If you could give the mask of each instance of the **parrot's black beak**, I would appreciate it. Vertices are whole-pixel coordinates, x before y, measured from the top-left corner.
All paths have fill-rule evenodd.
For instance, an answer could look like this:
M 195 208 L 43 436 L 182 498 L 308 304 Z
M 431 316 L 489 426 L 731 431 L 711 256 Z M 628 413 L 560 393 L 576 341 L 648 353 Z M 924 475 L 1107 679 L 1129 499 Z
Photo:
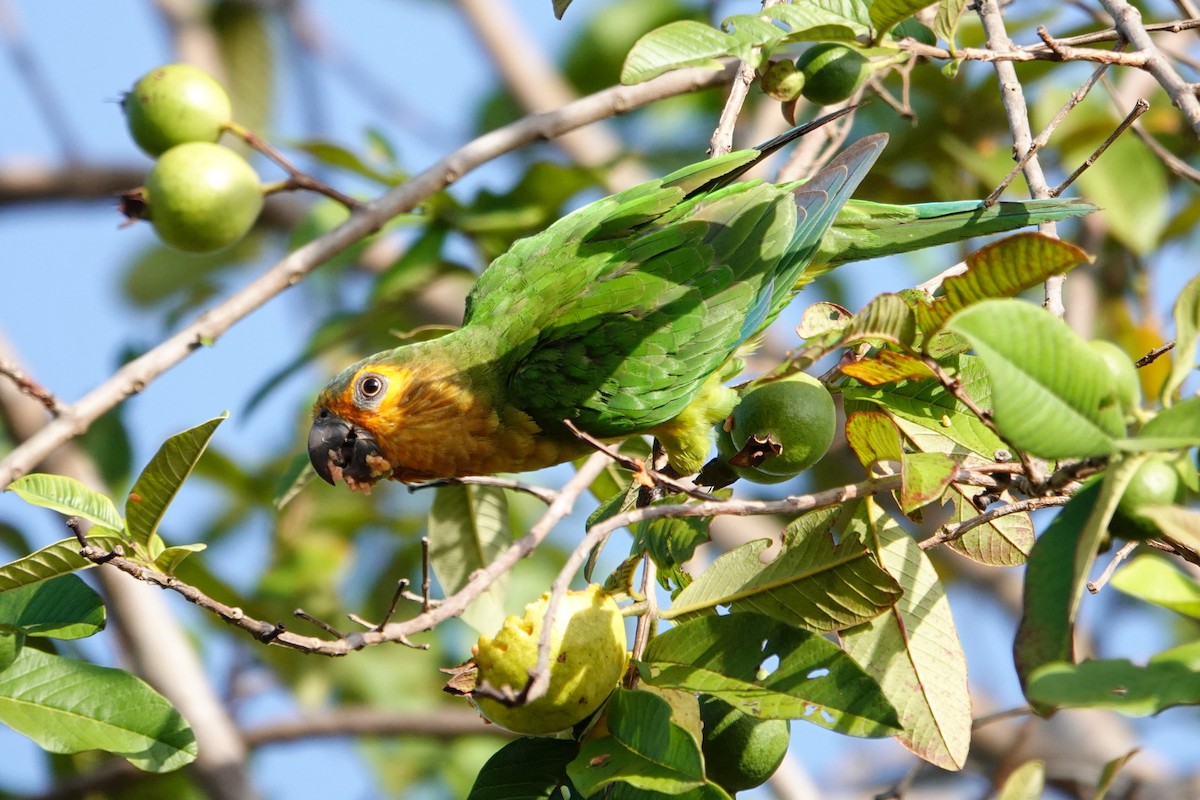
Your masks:
M 346 478 L 348 483 L 369 484 L 381 477 L 380 465 L 386 465 L 378 446 L 369 432 L 351 425 L 326 409 L 322 409 L 316 414 L 308 439 L 308 453 L 315 472 L 327 483 L 335 485 L 339 479 Z

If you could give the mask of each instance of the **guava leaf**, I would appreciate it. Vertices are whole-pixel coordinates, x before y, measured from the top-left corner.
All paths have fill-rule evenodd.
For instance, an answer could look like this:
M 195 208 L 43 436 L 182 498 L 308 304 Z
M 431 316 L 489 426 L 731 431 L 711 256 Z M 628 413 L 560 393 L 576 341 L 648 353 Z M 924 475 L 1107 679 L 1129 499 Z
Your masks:
M 652 693 L 618 688 L 608 703 L 608 723 L 610 735 L 585 742 L 577 758 L 567 765 L 567 773 L 577 790 L 585 797 L 591 797 L 610 784 L 622 782 L 639 789 L 673 795 L 678 795 L 705 786 L 702 757 L 699 745 L 690 734 L 670 720 L 672 710 L 666 700 Z
M 849 655 L 818 634 L 795 628 L 766 616 L 747 611 L 721 616 L 705 616 L 680 624 L 653 639 L 637 667 L 641 678 L 648 684 L 714 695 L 752 716 L 775 719 L 800 719 L 848 735 L 864 737 L 894 736 L 899 726 L 896 712 L 876 683 Z M 760 678 L 760 671 L 774 655 L 779 661 L 768 674 Z
M 579 752 L 579 744 L 575 741 L 546 738 L 522 737 L 508 743 L 489 758 L 478 774 L 466 800 L 547 800 L 561 798 L 560 790 L 569 783 L 566 776 L 566 767 Z
M 1033 524 L 1027 511 L 1002 516 L 967 530 L 963 535 L 948 542 L 947 546 L 980 563 L 992 566 L 1015 566 L 1025 563 L 1035 540 Z M 893 420 L 912 447 L 923 452 L 940 452 L 951 456 L 964 467 L 988 463 L 939 433 L 901 418 Z M 948 523 L 960 523 L 977 516 L 979 512 L 970 499 L 984 491 L 982 487 L 951 483 L 953 511 Z
M 1175 325 L 1176 345 L 1172 353 L 1172 367 L 1168 378 L 1163 387 L 1161 397 L 1163 406 L 1170 406 L 1174 400 L 1175 393 L 1195 368 L 1197 351 L 1197 337 L 1200 332 L 1200 275 L 1196 275 L 1187 283 L 1177 299 L 1173 309 L 1173 314 Z
M 1062 509 L 1038 539 L 1030 555 L 1025 575 L 1023 613 L 1017 629 L 1014 653 L 1018 676 L 1025 686 L 1035 670 L 1047 663 L 1073 660 L 1072 632 L 1079 605 L 1098 547 L 1122 493 L 1145 456 L 1134 456 L 1127 458 L 1114 458 L 1103 475 L 1089 479 Z M 1030 701 L 1040 713 L 1051 710 L 1030 696 Z M 1067 564 L 1073 565 L 1070 571 L 1063 568 Z
M 473 485 L 438 486 L 430 511 L 428 529 L 431 565 L 438 580 L 447 594 L 452 594 L 464 587 L 474 573 L 490 564 L 512 541 L 508 520 L 507 501 L 503 490 L 493 487 Z M 468 605 L 462 616 L 463 621 L 481 633 L 492 634 L 499 629 L 505 618 L 504 603 L 508 585 L 508 576 L 504 575 Z
M 923 0 L 875 0 L 870 5 L 869 12 L 871 21 L 875 28 L 880 34 L 885 33 L 901 21 L 911 16 L 917 11 L 929 4 Z
M 79 541 L 74 537 L 61 540 L 0 567 L 0 593 L 16 589 L 94 566 L 92 562 L 79 555 L 81 547 Z M 88 542 L 102 549 L 109 550 L 125 541 L 123 534 L 97 526 L 88 531 Z
M 61 639 L 75 639 L 90 636 L 105 626 L 105 607 L 99 595 L 75 575 L 63 575 L 55 578 L 0 593 L 0 630 L 9 629 L 31 636 L 51 637 Z
M 53 753 L 72 753 L 97 749 L 120 755 L 140 769 L 152 772 L 169 772 L 195 760 L 198 748 L 191 728 L 170 703 L 141 680 L 124 671 L 66 659 L 24 647 L 9 668 L 0 673 L 0 722 L 34 740 L 42 748 Z
M 921 329 L 927 336 L 938 330 L 954 314 L 982 300 L 1013 297 L 1025 290 L 1042 283 L 1049 277 L 1067 272 L 1079 263 L 1090 260 L 1085 252 L 1070 243 L 1035 232 L 1021 232 L 983 247 L 966 258 L 967 271 L 947 278 L 942 285 L 942 294 L 929 303 L 916 306 L 916 315 Z
M 1200 444 L 1200 397 L 1193 397 L 1182 401 L 1158 413 L 1144 424 L 1130 444 L 1131 449 L 1179 449 Z
M 1018 675 L 1024 682 L 1034 670 L 1045 663 L 1072 660 L 1074 651 L 1072 638 L 1073 618 L 1070 612 L 1073 582 L 1070 573 L 1062 567 L 1072 560 L 1082 531 L 1099 495 L 1099 481 L 1092 481 L 1072 497 L 1037 540 L 1029 556 L 1024 582 L 1023 613 L 1016 635 L 1014 654 Z
M 948 771 L 961 769 L 965 764 L 971 737 L 971 697 L 968 689 L 966 661 L 942 583 L 928 558 L 915 541 L 870 498 L 855 517 L 865 537 L 875 540 L 873 546 L 884 566 L 904 590 L 892 609 L 869 622 L 842 632 L 843 648 L 877 681 L 889 702 L 896 708 L 902 730 L 895 739 L 923 759 Z
M 846 344 L 870 340 L 880 340 L 906 346 L 912 345 L 916 338 L 916 319 L 910 306 L 899 294 L 885 293 L 875 297 L 855 315 L 848 325 L 841 332 L 840 343 Z
M 1015 447 L 1043 458 L 1088 457 L 1115 453 L 1125 428 L 1113 381 L 1103 361 L 1066 323 L 1039 307 L 1013 300 L 985 300 L 955 314 L 946 324 L 946 328 L 970 341 L 991 377 L 993 414 L 997 427 Z
M 191 554 L 201 552 L 207 548 L 207 543 L 194 543 L 190 544 L 167 547 L 155 556 L 154 565 L 156 569 L 166 575 L 173 575 L 181 562 Z
M 772 563 L 764 565 L 760 556 L 772 543 L 765 539 L 750 542 L 719 557 L 676 597 L 670 608 L 662 612 L 662 618 L 684 620 L 715 612 L 716 606 L 731 605 L 738 611 L 754 611 L 792 625 L 816 631 L 838 630 L 873 618 L 890 606 L 900 592 L 896 582 L 876 562 L 866 547 L 858 542 L 844 541 L 835 545 L 828 531 L 833 515 L 827 514 L 823 517 L 806 515 L 785 530 L 786 545 Z M 799 527 L 810 519 L 825 519 L 825 525 L 798 535 Z
M 1036 669 L 1028 680 L 1026 693 L 1030 700 L 1046 707 L 1061 708 L 1093 708 L 1113 710 L 1132 716 L 1144 716 L 1157 713 L 1172 706 L 1200 704 L 1200 672 L 1174 661 L 1153 661 L 1144 666 L 1137 666 L 1125 659 L 1109 660 L 1086 660 L 1080 663 L 1053 662 Z
M 906 454 L 901 462 L 902 486 L 900 496 L 900 508 L 906 515 L 938 500 L 949 486 L 958 470 L 958 465 L 954 460 L 941 453 L 926 452 Z
M 844 386 L 842 390 L 844 399 L 868 402 L 880 407 L 894 418 L 907 420 L 932 431 L 988 459 L 992 459 L 997 451 L 1006 447 L 1005 443 L 990 430 L 964 405 L 939 382 L 931 379 L 877 387 Z M 961 389 L 980 407 L 988 409 L 992 402 L 992 389 L 983 363 L 975 357 L 959 356 L 943 364 L 959 382 Z
M 872 465 L 882 462 L 899 462 L 904 455 L 899 431 L 888 415 L 882 412 L 872 411 L 848 411 L 845 432 L 847 442 L 862 465 L 869 469 Z
M 163 443 L 136 480 L 125 506 L 128 530 L 131 540 L 143 548 L 148 548 L 151 538 L 155 534 L 168 507 L 191 472 L 210 441 L 218 425 L 229 416 L 226 412 L 219 416 L 169 438 Z
M 1094 800 L 1103 800 L 1109 796 L 1109 791 L 1118 773 L 1140 750 L 1136 748 L 1127 753 L 1111 760 L 1105 764 L 1097 783 Z
M 1042 760 L 1030 760 L 1022 764 L 1010 773 L 996 796 L 996 800 L 1042 800 L 1045 777 L 1045 766 Z
M 1114 574 L 1110 582 L 1113 587 L 1126 594 L 1195 618 L 1200 619 L 1200 583 L 1175 568 L 1162 559 L 1149 555 L 1138 555 Z
M 870 16 L 867 5 L 861 0 L 810 0 L 802 4 L 781 4 L 763 9 L 763 16 L 779 21 L 791 30 L 779 43 L 822 40 L 841 40 L 848 41 L 867 36 L 870 31 Z
M 955 37 L 960 19 L 967 5 L 967 0 L 940 0 L 935 16 L 933 28 L 935 34 L 946 42 L 952 53 L 956 48 Z
M 679 20 L 650 31 L 635 42 L 625 59 L 620 78 L 621 83 L 628 85 L 644 82 L 668 71 L 685 67 L 707 67 L 719 69 L 721 65 L 716 59 L 733 54 L 742 42 L 736 37 L 694 20 Z
M 1148 519 L 1165 535 L 1194 550 L 1200 550 L 1200 512 L 1174 505 L 1155 505 L 1139 508 L 1139 514 Z
M 15 660 L 20 653 L 24 643 L 24 634 L 19 632 L 11 633 L 6 633 L 0 632 L 0 672 L 6 670 Z
M 870 386 L 875 386 L 907 380 L 921 380 L 934 377 L 931 371 L 923 361 L 910 355 L 892 350 L 880 350 L 871 356 L 840 366 L 840 372 Z
M 21 477 L 9 484 L 7 490 L 13 492 L 30 504 L 50 509 L 68 516 L 76 516 L 103 527 L 115 530 L 124 530 L 125 524 L 111 498 L 86 486 L 77 480 L 66 476 L 36 473 Z

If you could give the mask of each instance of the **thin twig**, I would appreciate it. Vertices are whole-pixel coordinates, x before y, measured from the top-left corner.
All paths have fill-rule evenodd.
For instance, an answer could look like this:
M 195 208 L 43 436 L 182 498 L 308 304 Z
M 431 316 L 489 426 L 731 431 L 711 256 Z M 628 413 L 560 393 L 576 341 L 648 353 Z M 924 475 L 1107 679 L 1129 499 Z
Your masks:
M 1139 121 L 1133 125 L 1133 131 L 1164 165 L 1174 174 L 1193 183 L 1200 183 L 1200 172 L 1185 161 L 1167 150 Z M 1122 109 L 1127 103 L 1123 100 L 1121 91 L 1106 75 L 1102 82 L 1116 110 Z
M 749 92 L 749 88 L 755 77 L 755 69 L 749 61 L 743 61 L 738 64 L 737 74 L 731 84 L 729 94 L 710 140 L 709 152 L 712 157 L 724 155 L 733 150 L 733 134 L 736 123 Z M 779 4 L 782 0 L 762 0 L 762 8 L 766 9 Z M 756 56 L 760 49 L 755 47 L 752 51 Z
M 1135 103 L 1133 108 L 1122 121 L 1097 149 L 1074 171 L 1060 184 L 1051 190 L 1051 196 L 1057 197 L 1102 155 L 1105 150 L 1131 125 L 1143 114 L 1149 109 L 1149 103 L 1140 97 Z
M 935 534 L 919 542 L 919 547 L 923 550 L 929 550 L 939 545 L 959 539 L 971 529 L 991 522 L 998 518 L 1012 514 L 1031 511 L 1040 508 L 1064 505 L 1071 499 L 1069 495 L 1031 498 L 1006 504 L 976 516 L 961 523 L 946 525 Z
M 455 486 L 476 485 L 500 488 L 525 493 L 533 496 L 547 504 L 552 503 L 557 494 L 553 490 L 512 479 L 489 476 L 474 476 L 470 477 L 441 479 L 424 483 L 408 485 L 409 492 L 414 492 L 425 489 L 447 486 Z
M 289 176 L 287 180 L 281 183 L 264 186 L 264 194 L 271 194 L 285 191 L 308 190 L 321 194 L 341 204 L 352 211 L 361 209 L 363 204 L 359 201 L 347 195 L 298 169 L 280 152 L 251 130 L 236 122 L 225 123 L 224 128 L 244 141 L 252 148 L 260 152 L 286 172 Z
M 1119 565 L 1135 550 L 1140 542 L 1134 541 L 1127 541 L 1115 554 L 1095 581 L 1091 581 L 1086 584 L 1087 590 L 1092 594 L 1097 594 L 1109 581 Z
M 960 60 L 990 62 L 1024 62 L 1040 60 L 1053 61 L 1088 61 L 1138 67 L 1146 67 L 1146 56 L 1137 53 L 1117 54 L 1109 51 L 1081 49 L 1077 46 L 1117 41 L 1123 37 L 1115 27 L 1073 37 L 1055 38 L 1056 48 L 1052 49 L 1045 43 L 1016 47 L 1003 51 L 995 51 L 990 48 L 959 47 L 952 52 L 944 48 L 928 45 L 911 38 L 904 38 L 897 43 L 900 48 L 917 56 L 939 60 Z M 1200 18 L 1189 18 L 1142 26 L 1145 31 L 1155 33 L 1177 33 L 1200 28 Z
M 1000 184 L 984 199 L 984 206 L 990 206 L 996 202 L 1004 190 L 1024 169 L 1029 160 L 1043 147 L 1047 144 L 1052 133 L 1074 108 L 1083 100 L 1107 69 L 1108 65 L 1102 64 L 1094 70 L 1087 80 L 1073 92 L 1066 102 L 1038 135 Z
M 1136 368 L 1142 368 L 1152 363 L 1164 354 L 1170 351 L 1176 346 L 1176 342 L 1172 341 L 1157 347 L 1151 350 L 1145 355 L 1133 363 Z
M 95 419 L 131 395 L 142 391 L 148 384 L 201 347 L 216 341 L 232 326 L 339 253 L 374 232 L 395 215 L 406 212 L 477 167 L 505 153 L 538 140 L 549 139 L 596 120 L 623 113 L 656 100 L 725 83 L 733 77 L 733 67 L 719 71 L 698 68 L 675 71 L 638 85 L 611 87 L 552 112 L 530 116 L 479 137 L 450 154 L 426 170 L 367 205 L 334 230 L 293 251 L 257 279 L 206 312 L 177 333 L 124 366 L 74 404 L 65 406 L 61 414 L 0 460 L 0 487 L 29 471 L 57 447 L 85 431 Z

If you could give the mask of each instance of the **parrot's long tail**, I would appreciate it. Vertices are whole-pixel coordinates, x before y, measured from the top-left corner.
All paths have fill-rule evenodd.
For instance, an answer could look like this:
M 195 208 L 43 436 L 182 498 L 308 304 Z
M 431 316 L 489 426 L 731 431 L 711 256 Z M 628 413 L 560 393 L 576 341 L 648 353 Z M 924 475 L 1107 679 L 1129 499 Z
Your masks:
M 796 227 L 785 256 L 776 271 L 770 306 L 765 322 L 769 323 L 790 301 L 793 287 L 815 256 L 822 239 L 857 186 L 865 177 L 888 141 L 887 133 L 879 133 L 860 139 L 845 149 L 811 179 L 793 190 L 797 211 Z
M 1098 210 L 1096 206 L 1077 198 L 1054 198 L 1020 201 L 1004 201 L 987 206 L 980 200 L 940 202 L 901 206 L 854 200 L 847 204 L 837 223 L 821 243 L 818 261 L 824 271 L 849 262 L 866 260 L 1009 231 L 1028 226 L 1085 215 Z

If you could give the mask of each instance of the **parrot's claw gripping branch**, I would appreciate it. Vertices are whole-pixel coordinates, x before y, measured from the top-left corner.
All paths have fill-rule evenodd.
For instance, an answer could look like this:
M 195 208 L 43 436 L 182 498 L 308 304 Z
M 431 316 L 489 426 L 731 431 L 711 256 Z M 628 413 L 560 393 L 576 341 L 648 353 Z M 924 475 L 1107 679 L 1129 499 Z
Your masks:
M 668 488 L 674 493 L 683 494 L 698 500 L 720 500 L 714 496 L 663 472 L 654 469 L 641 460 L 623 454 L 615 447 L 606 444 L 582 430 L 569 419 L 564 419 L 563 423 L 572 434 L 589 445 L 597 451 L 608 456 L 618 464 L 634 473 L 634 479 L 647 488 Z

